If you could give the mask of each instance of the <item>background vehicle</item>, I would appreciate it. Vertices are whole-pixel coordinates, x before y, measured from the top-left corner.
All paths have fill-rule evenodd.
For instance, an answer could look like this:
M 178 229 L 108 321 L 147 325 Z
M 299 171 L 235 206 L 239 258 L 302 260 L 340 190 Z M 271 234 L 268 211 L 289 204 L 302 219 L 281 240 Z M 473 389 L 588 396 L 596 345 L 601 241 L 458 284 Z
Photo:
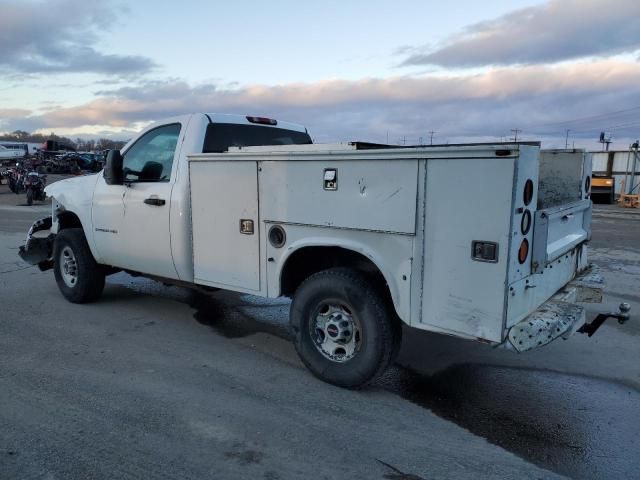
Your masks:
M 30 171 L 24 177 L 24 187 L 26 194 L 27 205 L 32 205 L 34 200 L 37 201 L 44 201 L 46 197 L 44 190 L 46 183 L 46 176 L 34 171 Z
M 523 352 L 569 335 L 585 324 L 585 309 L 572 301 L 601 301 L 601 285 L 588 267 L 586 243 L 591 235 L 590 157 L 582 151 L 541 153 L 537 143 L 455 145 L 407 148 L 367 144 L 313 145 L 304 127 L 259 117 L 193 114 L 154 124 L 119 151 L 111 151 L 103 173 L 58 182 L 46 188 L 53 199 L 52 216 L 35 223 L 21 252 L 22 258 L 45 269 L 53 267 L 58 286 L 67 300 L 80 303 L 98 300 L 107 274 L 121 270 L 180 285 L 219 288 L 269 297 L 292 296 L 290 322 L 295 346 L 304 363 L 319 378 L 344 387 L 358 387 L 378 377 L 393 360 L 401 342 L 401 323 L 417 328 L 483 342 Z
M 9 170 L 9 174 L 8 176 L 9 180 L 8 184 L 11 191 L 16 194 L 24 193 L 24 178 L 27 172 L 21 163 L 16 163 L 16 165 Z
M 4 145 L 0 145 L 0 160 L 5 159 L 16 159 L 24 157 L 28 153 L 24 149 L 20 148 L 8 148 Z
M 63 144 L 55 140 L 46 140 L 41 146 L 41 148 L 38 153 L 39 159 L 43 161 L 71 152 L 75 152 L 75 148 L 68 145 Z
M 614 179 L 611 175 L 601 174 L 593 174 L 591 185 L 591 197 L 594 203 L 602 203 L 611 204 L 615 203 L 615 184 Z

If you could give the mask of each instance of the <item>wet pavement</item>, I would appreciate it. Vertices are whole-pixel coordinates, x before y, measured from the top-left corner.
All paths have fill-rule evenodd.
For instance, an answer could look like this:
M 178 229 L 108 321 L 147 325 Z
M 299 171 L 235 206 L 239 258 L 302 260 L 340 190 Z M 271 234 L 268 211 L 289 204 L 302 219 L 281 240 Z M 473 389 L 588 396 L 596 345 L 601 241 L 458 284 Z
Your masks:
M 539 466 L 576 479 L 626 479 L 639 478 L 640 426 L 640 393 L 635 388 L 599 379 L 539 370 L 470 364 L 454 366 L 431 377 L 423 377 L 404 371 L 390 381 L 387 388 L 503 448 Z

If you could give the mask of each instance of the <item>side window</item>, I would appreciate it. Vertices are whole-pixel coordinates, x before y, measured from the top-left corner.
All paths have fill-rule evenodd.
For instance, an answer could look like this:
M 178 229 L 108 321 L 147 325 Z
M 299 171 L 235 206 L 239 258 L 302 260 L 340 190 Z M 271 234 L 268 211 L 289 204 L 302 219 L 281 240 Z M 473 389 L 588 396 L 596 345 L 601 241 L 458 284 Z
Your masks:
M 168 182 L 170 179 L 175 152 L 181 128 L 180 124 L 172 124 L 153 129 L 140 138 L 124 155 L 123 161 L 124 179 L 129 182 Z

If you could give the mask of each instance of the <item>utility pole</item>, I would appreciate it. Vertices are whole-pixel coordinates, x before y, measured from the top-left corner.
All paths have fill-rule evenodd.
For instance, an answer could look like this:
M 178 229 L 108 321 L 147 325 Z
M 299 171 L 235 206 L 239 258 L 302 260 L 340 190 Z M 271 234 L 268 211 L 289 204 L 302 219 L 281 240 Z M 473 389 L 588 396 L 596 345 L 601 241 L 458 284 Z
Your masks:
M 565 150 L 568 149 L 568 138 L 570 130 L 571 129 L 566 129 L 565 147 Z
M 516 128 L 515 129 L 511 129 L 511 132 L 514 132 L 514 143 L 516 143 L 517 142 L 518 134 L 519 133 L 523 130 Z
M 429 131 L 430 135 L 430 145 L 433 145 L 433 137 L 435 132 L 436 134 L 436 132 L 432 130 L 433 131 Z
M 605 144 L 606 146 L 606 151 L 610 150 L 609 149 L 609 146 L 612 141 L 611 139 L 611 135 L 607 136 L 606 132 L 602 131 L 600 134 L 599 142 L 603 145 L 603 152 L 605 149 Z

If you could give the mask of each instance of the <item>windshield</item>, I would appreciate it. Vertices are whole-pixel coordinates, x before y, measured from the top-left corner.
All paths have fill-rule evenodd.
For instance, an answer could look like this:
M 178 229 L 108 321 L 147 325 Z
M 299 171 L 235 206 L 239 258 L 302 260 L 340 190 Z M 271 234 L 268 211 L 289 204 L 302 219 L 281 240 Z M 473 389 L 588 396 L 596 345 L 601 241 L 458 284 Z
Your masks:
M 286 145 L 311 144 L 312 141 L 308 133 L 278 128 L 254 125 L 215 123 L 208 124 L 203 149 L 203 153 L 215 153 L 228 151 L 228 147 L 237 147 L 267 145 Z

